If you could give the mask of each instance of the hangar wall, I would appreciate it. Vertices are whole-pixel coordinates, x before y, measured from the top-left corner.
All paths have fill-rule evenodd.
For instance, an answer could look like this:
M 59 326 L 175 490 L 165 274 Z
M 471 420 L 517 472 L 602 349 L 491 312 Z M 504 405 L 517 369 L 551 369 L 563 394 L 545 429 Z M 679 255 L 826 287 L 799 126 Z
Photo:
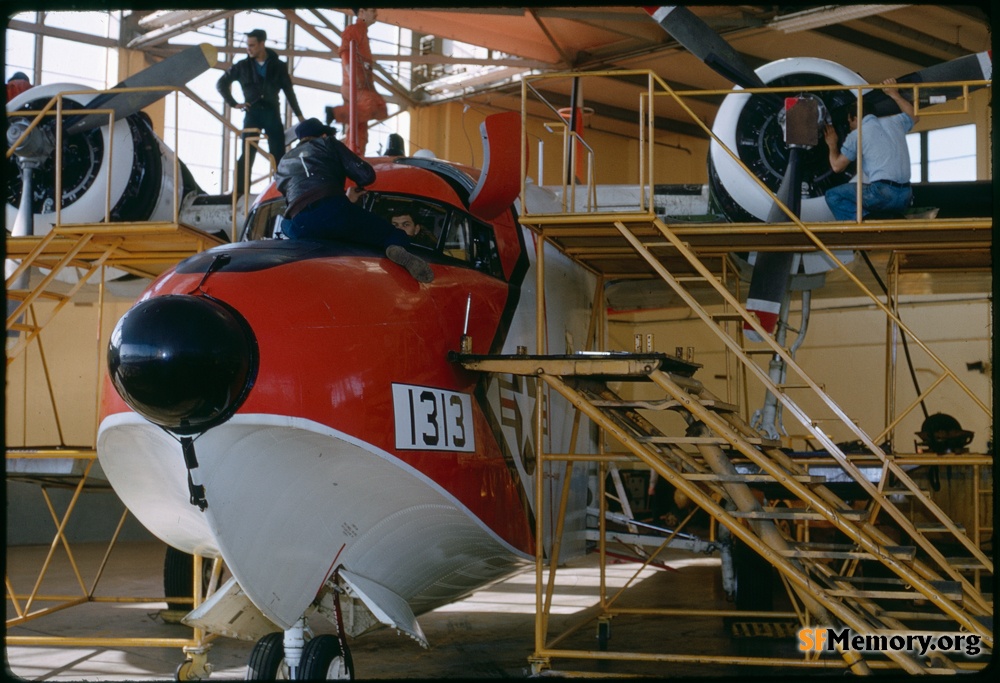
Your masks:
M 468 106 L 459 101 L 412 109 L 408 153 L 427 148 L 439 157 L 479 167 L 482 162 L 482 148 L 479 136 L 479 125 L 487 115 L 510 109 L 487 110 L 480 105 Z M 635 126 L 622 122 L 604 122 L 584 129 L 584 139 L 594 150 L 597 161 L 596 176 L 597 184 L 625 184 L 638 182 L 639 145 Z M 913 131 L 918 132 L 973 123 L 977 124 L 977 179 L 992 178 L 992 125 L 990 89 L 982 89 L 969 94 L 968 111 L 957 111 L 954 104 L 939 105 L 920 111 L 921 119 Z M 707 182 L 707 163 L 709 141 L 675 133 L 658 133 L 656 139 L 654 177 L 657 184 L 703 184 Z M 562 144 L 561 136 L 547 131 L 541 118 L 529 117 L 528 132 L 528 176 L 536 178 L 538 165 L 538 142 L 542 140 L 544 177 L 541 184 L 551 185 L 561 183 Z
M 414 150 L 427 148 L 440 158 L 480 166 L 482 162 L 482 147 L 478 127 L 487 115 L 507 110 L 498 109 L 489 111 L 478 105 L 467 109 L 460 101 L 411 110 L 410 140 Z M 596 164 L 595 175 L 598 184 L 633 184 L 638 182 L 639 144 L 636 134 L 636 126 L 623 123 L 603 124 L 599 127 L 585 127 L 584 140 L 595 150 Z M 686 183 L 701 184 L 707 182 L 706 160 L 708 152 L 708 141 L 670 133 L 658 135 L 654 174 L 657 183 L 674 184 Z M 556 185 L 561 184 L 562 150 L 562 135 L 545 130 L 543 120 L 529 116 L 528 131 L 528 174 L 533 180 L 537 176 L 539 148 L 537 143 L 542 142 L 544 177 L 541 184 Z

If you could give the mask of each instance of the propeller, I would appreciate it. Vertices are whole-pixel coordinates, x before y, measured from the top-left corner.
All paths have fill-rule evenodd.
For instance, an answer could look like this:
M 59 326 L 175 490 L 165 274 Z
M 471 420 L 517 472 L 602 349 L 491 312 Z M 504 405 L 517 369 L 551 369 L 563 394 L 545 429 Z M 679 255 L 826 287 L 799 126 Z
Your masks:
M 56 149 L 54 117 L 48 117 L 24 136 L 31 122 L 28 117 L 16 117 L 18 108 L 31 108 L 40 97 L 39 92 L 58 91 L 61 86 L 43 86 L 24 92 L 8 104 L 7 145 L 13 148 L 20 181 L 20 196 L 11 231 L 12 237 L 27 237 L 35 234 L 34 217 L 34 198 L 36 172 L 48 164 Z M 109 93 L 93 97 L 85 106 L 90 109 L 113 109 L 113 120 L 118 121 L 138 112 L 162 98 L 170 88 L 182 86 L 214 65 L 217 60 L 217 50 L 213 45 L 203 44 L 192 46 L 153 65 L 119 83 L 115 88 L 164 88 L 160 90 Z M 71 147 L 88 148 L 87 144 L 75 145 L 79 137 L 108 124 L 108 114 L 72 114 L 63 118 L 64 149 Z M 10 289 L 26 289 L 30 272 L 26 268 L 15 282 L 7 283 Z M 8 260 L 5 264 L 5 276 L 13 272 L 18 264 Z M 100 163 L 100 153 L 87 161 L 96 168 Z M 8 316 L 17 306 L 16 302 L 8 300 Z M 87 191 L 75 188 L 78 195 Z
M 686 7 L 680 6 L 643 7 L 657 23 L 686 49 L 719 74 L 735 84 L 745 88 L 762 88 L 767 87 L 760 78 L 728 43 L 704 22 Z
M 217 63 L 217 48 L 208 44 L 199 44 L 186 49 L 150 66 L 119 83 L 113 88 L 163 88 L 163 90 L 149 90 L 105 93 L 96 97 L 87 105 L 87 109 L 110 109 L 114 111 L 113 120 L 117 121 L 139 111 L 164 97 L 169 89 L 182 86 Z M 106 125 L 108 118 L 104 112 L 67 117 L 64 123 L 64 133 L 70 135 Z
M 215 64 L 217 60 L 217 51 L 214 46 L 203 44 L 190 47 L 151 66 L 119 83 L 115 88 L 146 88 L 161 87 L 165 89 L 101 94 L 87 102 L 86 107 L 92 109 L 110 109 L 114 111 L 113 120 L 117 121 L 136 113 L 165 96 L 169 88 L 180 87 Z M 34 234 L 32 198 L 33 172 L 48 160 L 55 150 L 54 119 L 48 119 L 38 126 L 13 150 L 18 162 L 22 188 L 17 217 L 11 233 L 15 236 L 29 236 Z M 63 128 L 64 139 L 107 125 L 108 114 L 78 114 L 64 117 Z M 7 132 L 8 145 L 13 145 L 28 127 L 29 121 L 25 118 L 11 118 L 13 110 L 8 112 L 9 124 Z
M 766 84 L 727 42 L 687 8 L 678 6 L 645 7 L 652 18 L 678 42 L 712 69 L 738 86 L 745 88 L 766 88 Z M 748 293 L 747 309 L 756 313 L 761 324 L 767 332 L 772 333 L 777 322 L 781 304 L 787 292 L 794 255 L 786 252 L 757 253 Z M 797 215 L 800 209 L 801 191 L 800 155 L 803 144 L 790 144 L 786 168 L 777 193 L 778 199 Z M 769 213 L 768 222 L 784 222 L 790 219 L 775 203 Z M 783 99 L 776 95 L 764 95 L 768 102 L 779 108 Z M 752 339 L 759 337 L 754 329 L 745 323 L 744 331 Z M 816 126 L 813 133 L 819 133 Z
M 990 81 L 992 77 L 992 61 L 991 52 L 985 51 L 967 55 L 901 76 L 896 79 L 897 84 L 938 83 L 957 81 Z M 870 102 L 876 115 L 881 116 L 891 115 L 899 112 L 899 106 L 881 89 L 871 91 L 863 96 L 866 101 Z M 937 88 L 925 88 L 920 91 L 920 106 L 929 106 L 944 98 L 954 98 L 962 95 L 962 87 L 943 87 Z M 904 87 L 899 90 L 905 97 L 908 93 Z M 969 91 L 975 90 L 984 86 L 970 86 Z
M 825 155 L 804 152 L 817 143 L 795 143 L 786 135 L 787 150 L 776 142 L 775 130 L 765 130 L 764 126 L 786 104 L 778 95 L 753 94 L 743 107 L 737 125 L 752 135 L 738 136 L 737 144 L 753 147 L 742 161 L 772 188 L 779 187 L 775 196 L 797 216 L 827 216 L 829 212 L 821 195 L 827 188 L 844 181 L 829 169 Z M 760 88 L 769 85 L 731 47 L 702 20 L 685 7 L 663 6 L 643 8 L 672 37 L 711 68 L 741 88 Z M 791 254 L 758 253 L 751 276 L 747 308 L 756 312 L 765 331 L 773 333 L 782 301 L 788 290 L 792 261 Z M 899 84 L 965 80 L 990 80 L 992 69 L 991 52 L 965 56 L 897 78 Z M 784 63 L 801 62 L 801 74 L 793 72 L 769 83 L 778 85 L 855 84 L 862 80 L 856 74 L 825 60 L 795 58 L 774 62 L 764 69 Z M 763 219 L 766 211 L 768 222 L 784 222 L 790 218 L 772 201 L 770 211 L 761 206 L 766 199 L 762 197 L 754 210 L 737 198 L 722 179 L 720 166 L 710 166 L 710 180 L 715 194 L 732 220 Z M 821 94 L 825 104 L 818 120 L 803 120 L 804 132 L 815 134 L 826 118 L 826 110 L 847 106 L 855 100 L 850 90 Z M 898 112 L 898 105 L 879 88 L 863 94 L 864 99 L 871 102 L 877 115 L 883 116 Z M 808 276 L 828 270 L 831 264 L 819 254 L 806 254 L 800 263 Z M 929 105 L 950 94 L 961 94 L 960 89 L 935 88 L 933 93 L 921 91 L 922 104 Z M 807 181 L 812 195 L 806 207 L 801 206 L 801 189 Z M 827 62 L 815 75 L 806 61 Z M 823 283 L 821 278 L 807 277 L 808 287 Z M 853 259 L 853 252 L 836 255 L 842 261 Z M 752 340 L 757 334 L 746 325 L 745 331 Z M 729 172 L 728 157 L 718 162 Z M 755 194 L 759 188 L 754 184 L 752 190 Z

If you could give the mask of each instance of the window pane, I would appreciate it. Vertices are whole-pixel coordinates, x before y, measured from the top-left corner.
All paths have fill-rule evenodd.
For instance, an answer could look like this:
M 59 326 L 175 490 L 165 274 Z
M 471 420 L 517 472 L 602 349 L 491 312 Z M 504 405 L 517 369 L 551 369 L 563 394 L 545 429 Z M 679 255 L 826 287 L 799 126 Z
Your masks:
M 927 133 L 928 143 L 928 179 L 932 182 L 976 180 L 976 125 L 967 125 L 930 131 Z
M 35 36 L 25 32 L 8 30 L 5 35 L 6 39 L 5 72 L 4 83 L 15 73 L 19 71 L 27 75 L 31 83 L 37 84 L 38 79 L 34 77 L 33 68 L 35 40 Z
M 47 36 L 43 38 L 42 83 L 73 83 L 104 90 L 108 81 L 109 61 L 109 50 L 93 45 Z M 117 78 L 116 72 L 111 78 Z M 115 79 L 111 84 L 118 83 Z
M 911 173 L 910 176 L 910 182 L 920 182 L 921 176 L 922 158 L 920 141 L 921 137 L 921 133 L 911 133 L 906 136 L 906 141 L 909 153 Z
M 51 12 L 46 14 L 45 21 L 46 26 L 65 29 L 102 37 L 117 37 L 119 30 L 118 12 L 77 12 L 71 11 L 69 12 Z
M 369 210 L 391 222 L 409 235 L 414 245 L 431 249 L 435 249 L 447 220 L 448 211 L 443 207 L 433 203 L 407 196 L 379 194 Z

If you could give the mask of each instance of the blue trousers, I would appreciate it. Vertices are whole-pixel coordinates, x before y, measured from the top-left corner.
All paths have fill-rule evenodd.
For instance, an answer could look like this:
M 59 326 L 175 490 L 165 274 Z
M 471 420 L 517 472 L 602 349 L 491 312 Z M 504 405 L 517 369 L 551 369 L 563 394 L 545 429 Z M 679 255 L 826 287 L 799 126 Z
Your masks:
M 394 244 L 406 247 L 410 245 L 410 239 L 403 231 L 393 226 L 390 222 L 352 202 L 344 195 L 336 195 L 318 201 L 301 211 L 283 225 L 284 236 L 294 239 L 322 239 L 346 241 L 375 247 L 381 251 Z
M 912 190 L 909 186 L 903 187 L 897 187 L 884 183 L 877 182 L 862 185 L 862 217 L 866 216 L 873 211 L 886 211 L 903 213 L 909 206 L 912 200 Z M 836 220 L 856 220 L 856 183 L 846 183 L 827 190 L 825 194 L 826 201 Z
M 250 107 L 245 113 L 243 128 L 260 128 L 267 137 L 268 150 L 273 157 L 276 166 L 285 152 L 284 131 L 280 113 L 277 109 L 258 104 Z M 244 190 L 243 186 L 245 177 L 244 165 L 243 142 L 245 138 L 258 135 L 257 133 L 246 133 L 241 136 L 241 153 L 237 165 L 237 175 L 235 191 L 241 194 Z M 257 148 L 252 143 L 249 147 L 248 168 L 252 171 L 254 161 L 257 154 Z

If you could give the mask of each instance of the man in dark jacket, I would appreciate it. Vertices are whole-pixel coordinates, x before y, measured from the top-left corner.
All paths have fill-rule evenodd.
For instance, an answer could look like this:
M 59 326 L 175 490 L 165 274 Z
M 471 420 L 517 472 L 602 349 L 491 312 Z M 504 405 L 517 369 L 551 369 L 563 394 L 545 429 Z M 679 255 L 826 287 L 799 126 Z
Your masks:
M 406 250 L 410 243 L 408 235 L 384 219 L 362 208 L 356 201 L 365 193 L 365 187 L 375 180 L 375 172 L 371 165 L 334 137 L 334 130 L 313 118 L 300 123 L 295 130 L 299 144 L 283 156 L 277 168 L 274 179 L 287 204 L 283 234 L 291 239 L 327 239 L 342 240 L 372 246 L 384 251 L 389 259 L 403 267 L 419 282 L 431 282 L 434 278 L 433 270 L 422 259 Z M 345 190 L 347 178 L 357 184 Z
M 269 151 L 277 164 L 285 152 L 284 129 L 279 104 L 279 91 L 283 91 L 299 122 L 304 118 L 294 91 L 286 62 L 282 61 L 274 51 L 265 47 L 267 35 L 263 29 L 256 29 L 247 33 L 247 58 L 233 64 L 218 80 L 217 89 L 227 104 L 245 112 L 243 127 L 262 129 L 267 137 Z M 242 150 L 237 166 L 237 178 L 234 190 L 238 195 L 244 194 L 245 168 L 252 168 L 256 154 L 256 149 L 252 144 L 249 148 L 249 163 L 244 167 L 244 154 Z M 238 104 L 231 93 L 231 85 L 234 80 L 240 84 L 245 102 Z M 252 134 L 244 133 L 242 140 Z

